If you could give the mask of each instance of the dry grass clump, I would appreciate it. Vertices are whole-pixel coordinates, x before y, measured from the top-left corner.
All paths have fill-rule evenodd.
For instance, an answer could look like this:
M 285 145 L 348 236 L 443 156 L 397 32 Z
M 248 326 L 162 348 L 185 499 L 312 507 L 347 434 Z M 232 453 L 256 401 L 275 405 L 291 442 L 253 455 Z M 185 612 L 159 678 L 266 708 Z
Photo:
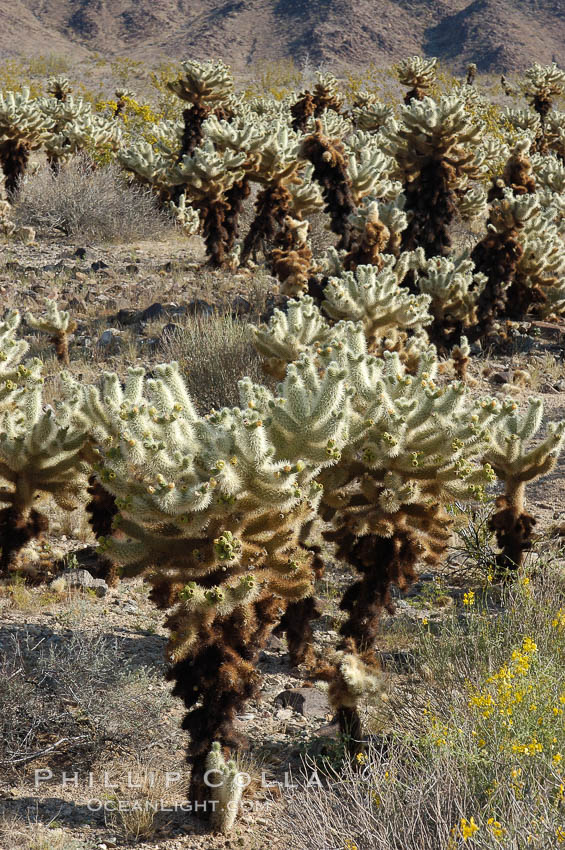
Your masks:
M 33 821 L 26 821 L 16 816 L 8 816 L 0 812 L 0 846 L 14 850 L 87 850 L 87 845 L 81 840 L 73 838 L 53 821 L 47 824 Z
M 237 381 L 247 375 L 255 382 L 265 383 L 259 356 L 250 340 L 247 323 L 227 313 L 214 313 L 209 316 L 191 317 L 184 327 L 172 331 L 164 336 L 162 350 L 164 361 L 177 360 L 186 374 L 186 381 L 192 396 L 201 411 L 205 411 L 213 407 L 234 406 L 239 403 Z
M 429 625 L 424 619 L 413 649 L 419 664 L 415 677 L 394 690 L 389 706 L 389 733 L 374 735 L 367 751 L 340 771 L 324 778 L 324 788 L 304 787 L 290 796 L 283 825 L 298 850 L 421 850 L 428 848 L 497 850 L 524 847 L 546 850 L 565 841 L 563 765 L 565 761 L 565 587 L 563 570 L 548 558 L 537 561 L 535 570 L 502 593 L 488 583 L 464 595 L 461 606 L 448 617 Z
M 161 237 L 173 229 L 172 223 L 158 208 L 154 193 L 142 187 L 128 185 L 118 167 L 114 165 L 95 167 L 87 155 L 79 153 L 57 171 L 46 165 L 23 182 L 14 211 L 14 218 L 21 225 L 85 240 L 124 242 Z
M 93 764 L 108 746 L 138 752 L 155 741 L 155 730 L 162 725 L 162 715 L 169 703 L 168 691 L 161 688 L 159 674 L 143 666 L 134 667 L 128 657 L 128 650 L 115 639 L 83 632 L 42 637 L 24 630 L 3 635 L 3 653 L 0 662 L 0 768 L 4 771 L 24 769 L 42 753 L 48 760 L 53 756 L 70 758 L 75 766 Z

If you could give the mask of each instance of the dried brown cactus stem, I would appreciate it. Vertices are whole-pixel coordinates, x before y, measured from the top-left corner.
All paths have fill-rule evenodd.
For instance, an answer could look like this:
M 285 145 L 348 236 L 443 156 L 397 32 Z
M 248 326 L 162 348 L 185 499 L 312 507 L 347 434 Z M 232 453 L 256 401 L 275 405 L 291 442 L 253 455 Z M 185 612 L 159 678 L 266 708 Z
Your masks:
M 273 241 L 282 227 L 291 207 L 292 197 L 283 182 L 277 181 L 266 186 L 258 195 L 255 207 L 255 215 L 249 230 L 243 242 L 241 257 L 241 263 L 245 264 L 253 253 L 254 257 L 263 241 Z
M 372 648 L 377 633 L 380 615 L 384 607 L 390 614 L 395 611 L 390 589 L 393 583 L 403 590 L 412 584 L 416 576 L 414 569 L 421 551 L 415 539 L 401 533 L 388 538 L 371 535 L 356 537 L 346 526 L 336 531 L 324 533 L 326 539 L 337 544 L 336 555 L 351 564 L 363 576 L 360 580 L 352 584 L 345 592 L 340 604 L 340 609 L 348 613 L 348 618 L 341 626 L 340 633 L 343 637 L 352 639 L 358 652 Z
M 225 751 L 240 749 L 246 745 L 246 738 L 236 730 L 234 723 L 237 714 L 241 712 L 247 700 L 257 693 L 259 675 L 256 666 L 258 656 L 280 615 L 280 601 L 267 594 L 249 606 L 236 608 L 229 616 L 215 618 L 211 624 L 203 625 L 194 644 L 194 650 L 185 658 L 175 663 L 167 677 L 175 682 L 173 694 L 182 698 L 189 711 L 182 725 L 191 735 L 188 756 L 192 769 L 189 799 L 200 804 L 209 800 L 213 791 L 205 782 L 206 759 L 214 741 L 219 741 Z M 174 630 L 176 621 L 174 614 L 166 623 Z M 204 809 L 197 812 L 205 818 L 211 813 Z
M 523 565 L 524 554 L 532 548 L 532 532 L 537 520 L 524 509 L 525 481 L 509 480 L 506 483 L 505 494 L 497 498 L 496 503 L 498 509 L 490 519 L 489 528 L 495 535 L 498 547 L 501 551 L 496 555 L 496 578 L 505 579 Z
M 207 104 L 201 102 L 197 102 L 183 110 L 183 120 L 184 124 L 181 148 L 177 160 L 180 163 L 185 155 L 190 155 L 201 143 L 203 139 L 202 125 L 209 116 L 211 112 L 211 107 Z
M 308 119 L 316 113 L 316 103 L 313 96 L 310 92 L 306 92 L 291 106 L 290 111 L 292 119 L 291 125 L 293 130 L 305 133 Z
M 206 198 L 192 204 L 200 213 L 203 235 L 209 259 L 209 263 L 212 267 L 219 268 L 223 267 L 227 260 L 227 245 L 229 241 L 229 232 L 225 224 L 230 211 L 229 204 L 225 196 Z
M 351 183 L 347 170 L 347 159 L 344 147 L 341 141 L 329 138 L 324 134 L 321 122 L 316 120 L 316 132 L 304 139 L 299 154 L 313 164 L 313 177 L 320 184 L 326 205 L 325 209 L 330 216 L 331 227 L 332 231 L 342 237 L 337 248 L 349 250 L 351 246 L 351 224 L 348 217 L 353 213 L 355 206 L 351 188 Z
M 496 320 L 506 312 L 509 294 L 509 287 L 515 278 L 518 263 L 523 253 L 518 234 L 518 229 L 512 228 L 502 233 L 490 231 L 483 240 L 476 245 L 471 255 L 477 272 L 484 274 L 487 280 L 477 302 L 477 322 L 465 330 L 470 343 L 485 337 L 492 332 Z
M 450 255 L 452 242 L 449 229 L 456 212 L 455 196 L 452 188 L 456 179 L 455 169 L 442 158 L 433 158 L 421 167 L 418 178 L 406 184 L 406 212 L 412 214 L 407 227 L 403 234 L 403 250 L 414 250 L 421 246 L 424 250 L 426 257 Z
M 225 196 L 225 200 L 228 208 L 225 218 L 224 225 L 227 235 L 226 243 L 225 247 L 228 252 L 234 248 L 235 242 L 239 234 L 239 224 L 244 202 L 250 193 L 250 186 L 248 177 L 246 175 L 242 180 L 235 183 L 228 191 Z
M 13 197 L 17 192 L 21 181 L 25 173 L 29 160 L 31 148 L 29 144 L 24 140 L 16 138 L 9 138 L 0 143 L 0 165 L 4 174 L 4 183 L 6 192 L 9 197 Z
M 91 497 L 85 507 L 89 524 L 94 534 L 97 539 L 108 536 L 112 533 L 114 516 L 118 513 L 114 495 L 106 491 L 96 476 L 92 474 L 88 480 L 87 493 Z M 110 587 L 115 587 L 119 581 L 119 575 L 116 566 L 110 560 L 98 555 L 103 564 L 99 577 L 104 579 Z
M 23 547 L 33 539 L 41 540 L 48 527 L 48 518 L 30 506 L 19 506 L 15 502 L 14 504 L 0 510 L 0 546 L 1 550 L 0 563 L 0 576 L 5 576 L 18 570 L 18 557 Z M 3 495 L 2 500 L 7 501 Z

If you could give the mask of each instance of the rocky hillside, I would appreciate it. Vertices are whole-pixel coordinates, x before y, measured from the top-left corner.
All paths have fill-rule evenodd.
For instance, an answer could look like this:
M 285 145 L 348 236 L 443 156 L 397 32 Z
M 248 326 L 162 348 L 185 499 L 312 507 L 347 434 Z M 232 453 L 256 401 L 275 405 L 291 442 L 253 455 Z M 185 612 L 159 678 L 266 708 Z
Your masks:
M 496 72 L 518 70 L 535 61 L 565 63 L 565 0 L 370 0 L 0 0 L 0 53 L 8 55 L 55 52 L 79 57 L 95 51 L 147 59 L 171 57 L 222 58 L 242 73 L 259 60 L 309 56 L 316 63 L 357 66 L 367 64 L 369 59 L 385 63 L 416 52 L 440 56 L 459 73 L 469 61 L 476 61 L 482 71 Z

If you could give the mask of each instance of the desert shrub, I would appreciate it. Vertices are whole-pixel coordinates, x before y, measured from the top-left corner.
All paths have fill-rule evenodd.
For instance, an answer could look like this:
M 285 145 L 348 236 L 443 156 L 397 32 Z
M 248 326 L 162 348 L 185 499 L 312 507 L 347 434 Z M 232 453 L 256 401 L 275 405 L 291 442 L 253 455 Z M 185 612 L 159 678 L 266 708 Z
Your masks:
M 168 693 L 157 687 L 149 689 L 150 685 L 159 680 L 159 674 L 149 668 L 132 666 L 125 661 L 125 650 L 119 641 L 79 632 L 58 639 L 55 635 L 43 641 L 30 632 L 4 634 L 3 652 L 0 656 L 0 762 L 3 771 L 25 768 L 37 753 L 52 747 L 58 758 L 63 754 L 77 764 L 83 759 L 89 765 L 103 752 L 104 747 L 119 743 L 120 747 L 136 752 L 154 740 L 154 733 L 168 700 Z
M 163 235 L 172 224 L 158 209 L 156 201 L 152 193 L 141 187 L 128 185 L 116 166 L 94 168 L 87 155 L 77 155 L 56 172 L 46 165 L 23 183 L 14 214 L 19 223 L 85 240 L 118 241 L 127 242 L 133 240 L 155 238 Z
M 250 340 L 247 323 L 226 313 L 213 313 L 208 316 L 191 317 L 184 326 L 164 335 L 163 352 L 165 360 L 177 360 L 186 374 L 186 383 L 193 398 L 203 412 L 213 407 L 234 406 L 239 403 L 237 381 L 248 375 L 254 382 L 264 382 L 260 358 Z
M 395 690 L 389 709 L 392 729 L 386 736 L 376 735 L 356 762 L 326 778 L 324 789 L 304 788 L 290 797 L 284 826 L 299 850 L 421 850 L 431 848 L 498 850 L 520 847 L 547 848 L 557 846 L 565 838 L 563 811 L 563 762 L 565 758 L 565 665 L 565 585 L 548 561 L 537 565 L 535 578 L 525 575 L 496 605 L 492 589 L 466 593 L 462 605 L 433 629 L 424 621 L 413 648 L 420 668 L 416 678 Z

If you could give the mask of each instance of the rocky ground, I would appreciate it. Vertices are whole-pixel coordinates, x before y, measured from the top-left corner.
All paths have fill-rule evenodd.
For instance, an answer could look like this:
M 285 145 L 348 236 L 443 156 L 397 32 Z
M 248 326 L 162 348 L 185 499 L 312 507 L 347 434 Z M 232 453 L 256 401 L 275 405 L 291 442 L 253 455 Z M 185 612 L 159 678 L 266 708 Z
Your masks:
M 246 795 L 246 812 L 228 838 L 209 835 L 200 821 L 174 807 L 185 800 L 184 733 L 178 731 L 183 709 L 169 694 L 166 674 L 164 615 L 152 606 L 140 579 L 113 586 L 90 580 L 98 568 L 85 520 L 53 516 L 49 542 L 73 573 L 64 586 L 27 588 L 17 584 L 0 588 L 0 677 L 6 689 L 19 675 L 17 660 L 42 674 L 29 673 L 38 709 L 55 702 L 60 715 L 74 725 L 72 741 L 43 729 L 37 739 L 37 751 L 28 752 L 21 762 L 0 763 L 0 850 L 19 846 L 37 850 L 88 850 L 130 846 L 143 825 L 141 817 L 88 809 L 93 798 L 110 804 L 118 795 L 127 800 L 162 800 L 169 810 L 157 813 L 149 829 L 152 837 L 136 842 L 144 850 L 195 848 L 289 849 L 276 824 L 282 800 L 279 788 L 305 770 L 305 760 L 315 757 L 338 763 L 339 746 L 329 727 L 331 714 L 325 693 L 307 681 L 306 672 L 289 666 L 284 640 L 272 637 L 259 662 L 262 678 L 261 700 L 251 702 L 237 721 L 252 743 L 241 767 L 253 778 Z M 158 363 L 177 354 L 188 357 L 177 341 L 195 322 L 212 321 L 219 315 L 244 321 L 266 315 L 277 301 L 275 282 L 262 270 L 216 273 L 202 268 L 202 244 L 181 239 L 164 243 L 140 243 L 134 246 L 81 246 L 64 241 L 5 247 L 0 265 L 0 295 L 5 306 L 38 312 L 50 297 L 72 312 L 78 326 L 71 344 L 71 372 L 93 381 L 103 368 L 123 372 L 127 365 Z M 477 352 L 470 365 L 474 393 L 512 395 L 523 404 L 531 394 L 543 396 L 549 420 L 565 417 L 565 370 L 562 359 L 562 332 L 555 324 L 524 325 L 520 338 L 501 352 Z M 442 572 L 425 572 L 406 598 L 399 599 L 396 617 L 384 616 L 379 646 L 390 689 L 411 680 L 410 633 L 425 618 L 432 624 L 461 600 L 464 591 L 478 575 L 466 573 L 466 552 L 456 541 L 451 558 Z M 317 590 L 325 603 L 324 616 L 316 623 L 315 649 L 323 655 L 335 644 L 340 621 L 338 601 L 350 575 L 326 550 L 327 571 Z M 546 535 L 565 523 L 563 458 L 555 472 L 530 488 L 527 502 L 538 519 L 539 535 Z M 63 678 L 57 660 L 69 645 L 91 677 L 102 659 L 118 683 L 107 699 L 88 693 L 72 675 Z M 29 332 L 32 351 L 47 358 L 50 378 L 55 386 L 59 368 L 44 338 Z M 133 790 L 124 785 L 128 771 L 156 771 L 156 786 Z M 219 358 L 215 402 L 223 403 L 223 361 Z M 375 731 L 386 729 L 387 717 L 369 714 L 368 721 Z M 52 770 L 53 779 L 35 784 L 35 770 Z M 166 788 L 163 784 L 167 770 L 184 778 Z M 62 772 L 78 773 L 77 783 L 62 783 Z M 212 358 L 220 355 L 210 347 L 192 360 Z M 118 788 L 104 787 L 105 770 Z M 527 384 L 519 385 L 524 368 L 530 373 Z M 260 371 L 251 351 L 246 362 Z M 16 694 L 14 711 L 25 711 Z M 39 825 L 49 825 L 44 843 Z

